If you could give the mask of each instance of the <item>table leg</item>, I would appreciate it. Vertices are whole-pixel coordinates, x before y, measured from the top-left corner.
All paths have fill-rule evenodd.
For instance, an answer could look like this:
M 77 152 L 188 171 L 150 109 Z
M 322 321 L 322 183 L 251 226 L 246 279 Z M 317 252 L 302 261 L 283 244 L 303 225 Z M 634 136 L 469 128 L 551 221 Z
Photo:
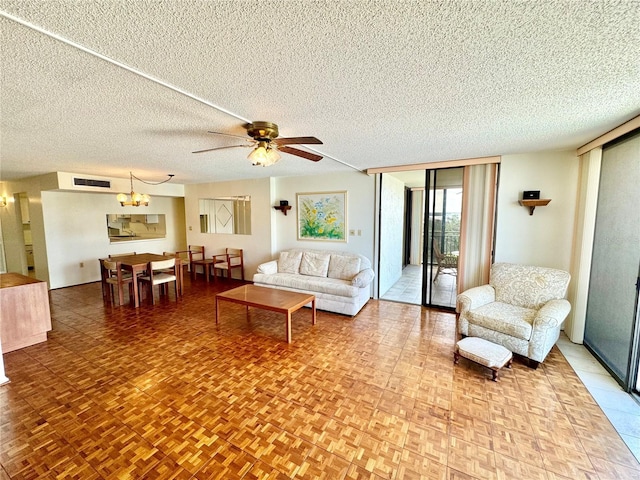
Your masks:
M 291 343 L 291 318 L 292 316 L 291 311 L 287 311 L 286 330 L 286 337 L 287 343 Z
M 312 325 L 316 325 L 317 322 L 316 317 L 316 305 L 315 296 L 314 298 L 311 303 L 312 303 L 312 309 L 311 307 L 312 313 Z
M 215 300 L 215 304 L 216 320 L 216 324 L 218 324 L 219 312 L 219 300 L 217 296 L 216 296 Z

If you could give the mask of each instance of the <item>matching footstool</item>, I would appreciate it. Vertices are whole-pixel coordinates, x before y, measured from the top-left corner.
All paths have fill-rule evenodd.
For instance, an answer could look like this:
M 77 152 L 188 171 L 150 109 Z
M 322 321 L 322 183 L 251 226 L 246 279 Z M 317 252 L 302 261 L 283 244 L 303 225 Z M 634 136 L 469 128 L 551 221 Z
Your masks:
M 465 337 L 456 344 L 454 355 L 454 364 L 457 364 L 460 356 L 491 369 L 493 374 L 492 378 L 493 382 L 498 380 L 499 370 L 507 364 L 507 368 L 511 368 L 513 353 L 501 345 L 498 345 L 484 339 L 476 337 Z

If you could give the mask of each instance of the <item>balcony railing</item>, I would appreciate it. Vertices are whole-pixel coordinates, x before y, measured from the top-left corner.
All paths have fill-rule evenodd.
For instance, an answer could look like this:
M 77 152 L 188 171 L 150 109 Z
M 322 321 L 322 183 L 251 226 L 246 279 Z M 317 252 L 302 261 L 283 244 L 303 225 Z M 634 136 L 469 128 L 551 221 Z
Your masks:
M 433 242 L 439 242 L 440 250 L 445 254 L 449 254 L 452 252 L 459 252 L 460 236 L 459 232 L 445 232 L 443 235 L 442 232 L 434 231 Z

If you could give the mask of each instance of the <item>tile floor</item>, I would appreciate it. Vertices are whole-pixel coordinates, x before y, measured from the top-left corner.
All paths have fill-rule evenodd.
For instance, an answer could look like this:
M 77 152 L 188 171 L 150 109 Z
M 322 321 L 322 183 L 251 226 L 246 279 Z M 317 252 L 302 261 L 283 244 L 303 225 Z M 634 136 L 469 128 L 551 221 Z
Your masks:
M 420 305 L 422 301 L 422 266 L 414 265 L 407 265 L 403 270 L 401 278 L 393 285 L 388 290 L 380 299 Z M 432 283 L 432 304 L 448 307 L 455 307 L 456 301 L 456 277 L 451 275 L 441 274 L 436 283 Z
M 619 385 L 606 370 L 583 345 L 572 343 L 565 334 L 561 333 L 557 346 L 603 411 L 634 455 L 640 462 L 640 404 L 630 395 L 623 391 Z

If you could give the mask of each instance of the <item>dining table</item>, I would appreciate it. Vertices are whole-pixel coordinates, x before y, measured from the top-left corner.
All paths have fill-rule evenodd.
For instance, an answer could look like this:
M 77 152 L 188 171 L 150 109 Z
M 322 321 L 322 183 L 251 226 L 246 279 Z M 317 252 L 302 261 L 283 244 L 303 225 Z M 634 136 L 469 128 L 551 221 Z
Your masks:
M 132 283 L 133 287 L 134 307 L 137 308 L 140 306 L 138 283 L 136 277 L 146 271 L 149 262 L 161 261 L 170 259 L 175 257 L 152 253 L 136 253 L 138 254 L 125 255 L 114 257 L 109 260 L 113 261 L 117 261 L 121 263 L 121 268 L 130 272 L 135 280 Z M 177 289 L 182 295 L 183 276 L 181 264 L 182 260 L 176 256 L 176 269 L 178 273 L 177 278 Z

